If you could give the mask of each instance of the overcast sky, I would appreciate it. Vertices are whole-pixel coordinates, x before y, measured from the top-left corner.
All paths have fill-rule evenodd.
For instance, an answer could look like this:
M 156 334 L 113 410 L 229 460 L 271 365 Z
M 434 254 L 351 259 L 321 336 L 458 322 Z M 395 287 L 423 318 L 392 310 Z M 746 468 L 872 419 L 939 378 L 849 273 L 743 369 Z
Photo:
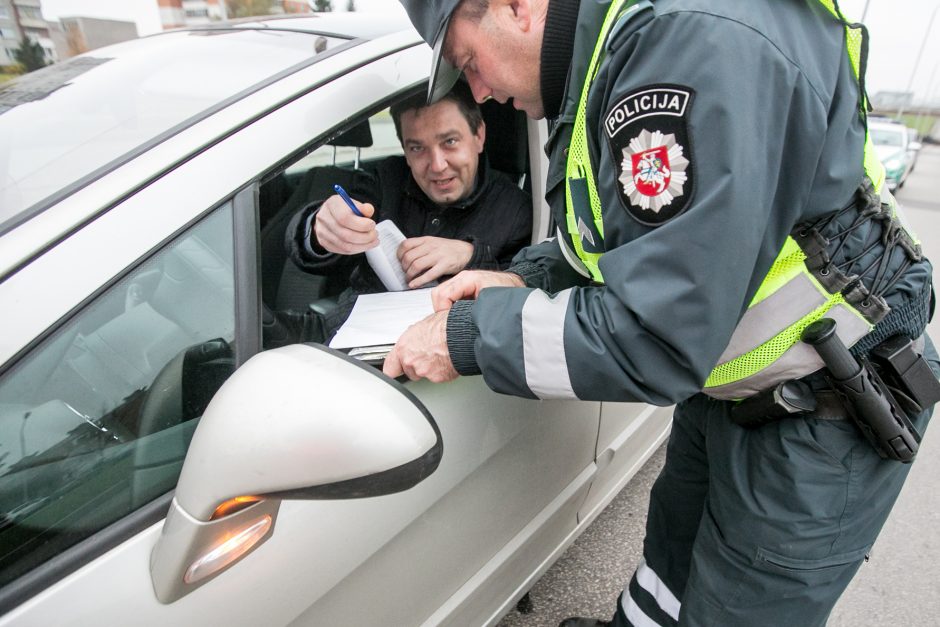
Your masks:
M 918 99 L 940 100 L 940 14 L 940 0 L 842 0 L 840 4 L 847 17 L 860 20 L 867 3 L 868 9 L 864 17 L 872 38 L 868 76 L 868 90 L 871 96 L 880 91 L 905 91 L 910 84 Z M 43 13 L 47 19 L 57 19 L 63 16 L 85 16 L 118 19 L 136 22 L 140 36 L 161 31 L 157 0 L 42 0 Z M 402 10 L 397 0 L 354 0 L 358 11 L 385 12 Z M 342 11 L 346 5 L 346 0 L 333 0 L 333 5 Z M 924 48 L 915 71 L 915 62 L 923 44 Z M 930 23 L 932 14 L 938 17 Z

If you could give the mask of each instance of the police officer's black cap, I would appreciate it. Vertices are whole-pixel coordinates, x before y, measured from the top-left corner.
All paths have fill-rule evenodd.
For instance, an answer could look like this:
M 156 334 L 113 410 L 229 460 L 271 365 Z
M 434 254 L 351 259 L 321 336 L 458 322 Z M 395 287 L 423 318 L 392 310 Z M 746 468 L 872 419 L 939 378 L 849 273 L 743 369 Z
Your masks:
M 442 51 L 452 13 L 462 0 L 400 0 L 413 24 L 421 36 L 433 48 L 433 54 L 428 93 L 428 103 L 434 103 L 448 93 L 459 77 L 460 71 L 443 58 Z

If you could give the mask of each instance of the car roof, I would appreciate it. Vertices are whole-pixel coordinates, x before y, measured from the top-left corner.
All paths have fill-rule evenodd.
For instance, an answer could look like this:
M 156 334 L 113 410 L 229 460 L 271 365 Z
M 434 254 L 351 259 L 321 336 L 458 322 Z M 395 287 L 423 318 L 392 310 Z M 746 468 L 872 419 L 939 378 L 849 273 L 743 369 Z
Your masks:
M 0 85 L 0 195 L 0 236 L 45 210 L 86 183 L 206 117 L 285 76 L 368 41 L 411 28 L 406 16 L 355 14 L 314 14 L 301 17 L 285 16 L 246 19 L 192 28 L 174 30 L 97 49 Z
M 902 124 L 890 121 L 879 121 L 873 122 L 869 121 L 868 126 L 869 130 L 875 130 L 888 133 L 897 133 L 906 136 L 909 132 L 906 126 Z

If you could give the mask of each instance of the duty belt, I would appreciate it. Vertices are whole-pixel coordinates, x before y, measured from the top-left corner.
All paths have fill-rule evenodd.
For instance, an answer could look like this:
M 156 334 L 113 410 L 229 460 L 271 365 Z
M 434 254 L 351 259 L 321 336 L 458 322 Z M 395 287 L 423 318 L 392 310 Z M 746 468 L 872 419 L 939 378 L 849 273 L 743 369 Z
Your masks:
M 850 418 L 881 457 L 907 463 L 914 460 L 922 438 L 910 419 L 940 400 L 940 384 L 922 355 L 925 341 L 923 336 L 913 341 L 902 335 L 892 337 L 875 347 L 868 356 L 854 357 L 835 333 L 836 324 L 832 319 L 825 318 L 807 327 L 801 339 L 814 347 L 826 365 L 824 370 L 799 380 L 784 381 L 771 389 L 742 401 L 732 408 L 731 417 L 735 423 L 746 428 L 754 428 L 788 417 L 840 420 Z

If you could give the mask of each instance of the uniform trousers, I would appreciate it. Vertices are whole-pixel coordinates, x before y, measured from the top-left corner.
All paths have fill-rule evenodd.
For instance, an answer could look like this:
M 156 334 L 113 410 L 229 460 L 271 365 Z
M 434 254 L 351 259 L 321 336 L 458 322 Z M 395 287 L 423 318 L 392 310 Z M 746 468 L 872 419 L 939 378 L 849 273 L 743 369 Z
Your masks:
M 714 400 L 700 394 L 677 406 L 663 470 L 652 488 L 644 547 L 644 558 L 619 600 L 613 623 L 616 627 L 631 626 L 808 627 L 825 624 L 831 610 L 869 552 L 898 495 L 911 465 L 881 458 L 849 419 L 788 418 L 750 430 L 731 423 L 729 402 Z M 924 434 L 932 409 L 911 418 L 920 433 Z M 940 373 L 936 352 L 928 339 L 925 353 L 935 373 Z

